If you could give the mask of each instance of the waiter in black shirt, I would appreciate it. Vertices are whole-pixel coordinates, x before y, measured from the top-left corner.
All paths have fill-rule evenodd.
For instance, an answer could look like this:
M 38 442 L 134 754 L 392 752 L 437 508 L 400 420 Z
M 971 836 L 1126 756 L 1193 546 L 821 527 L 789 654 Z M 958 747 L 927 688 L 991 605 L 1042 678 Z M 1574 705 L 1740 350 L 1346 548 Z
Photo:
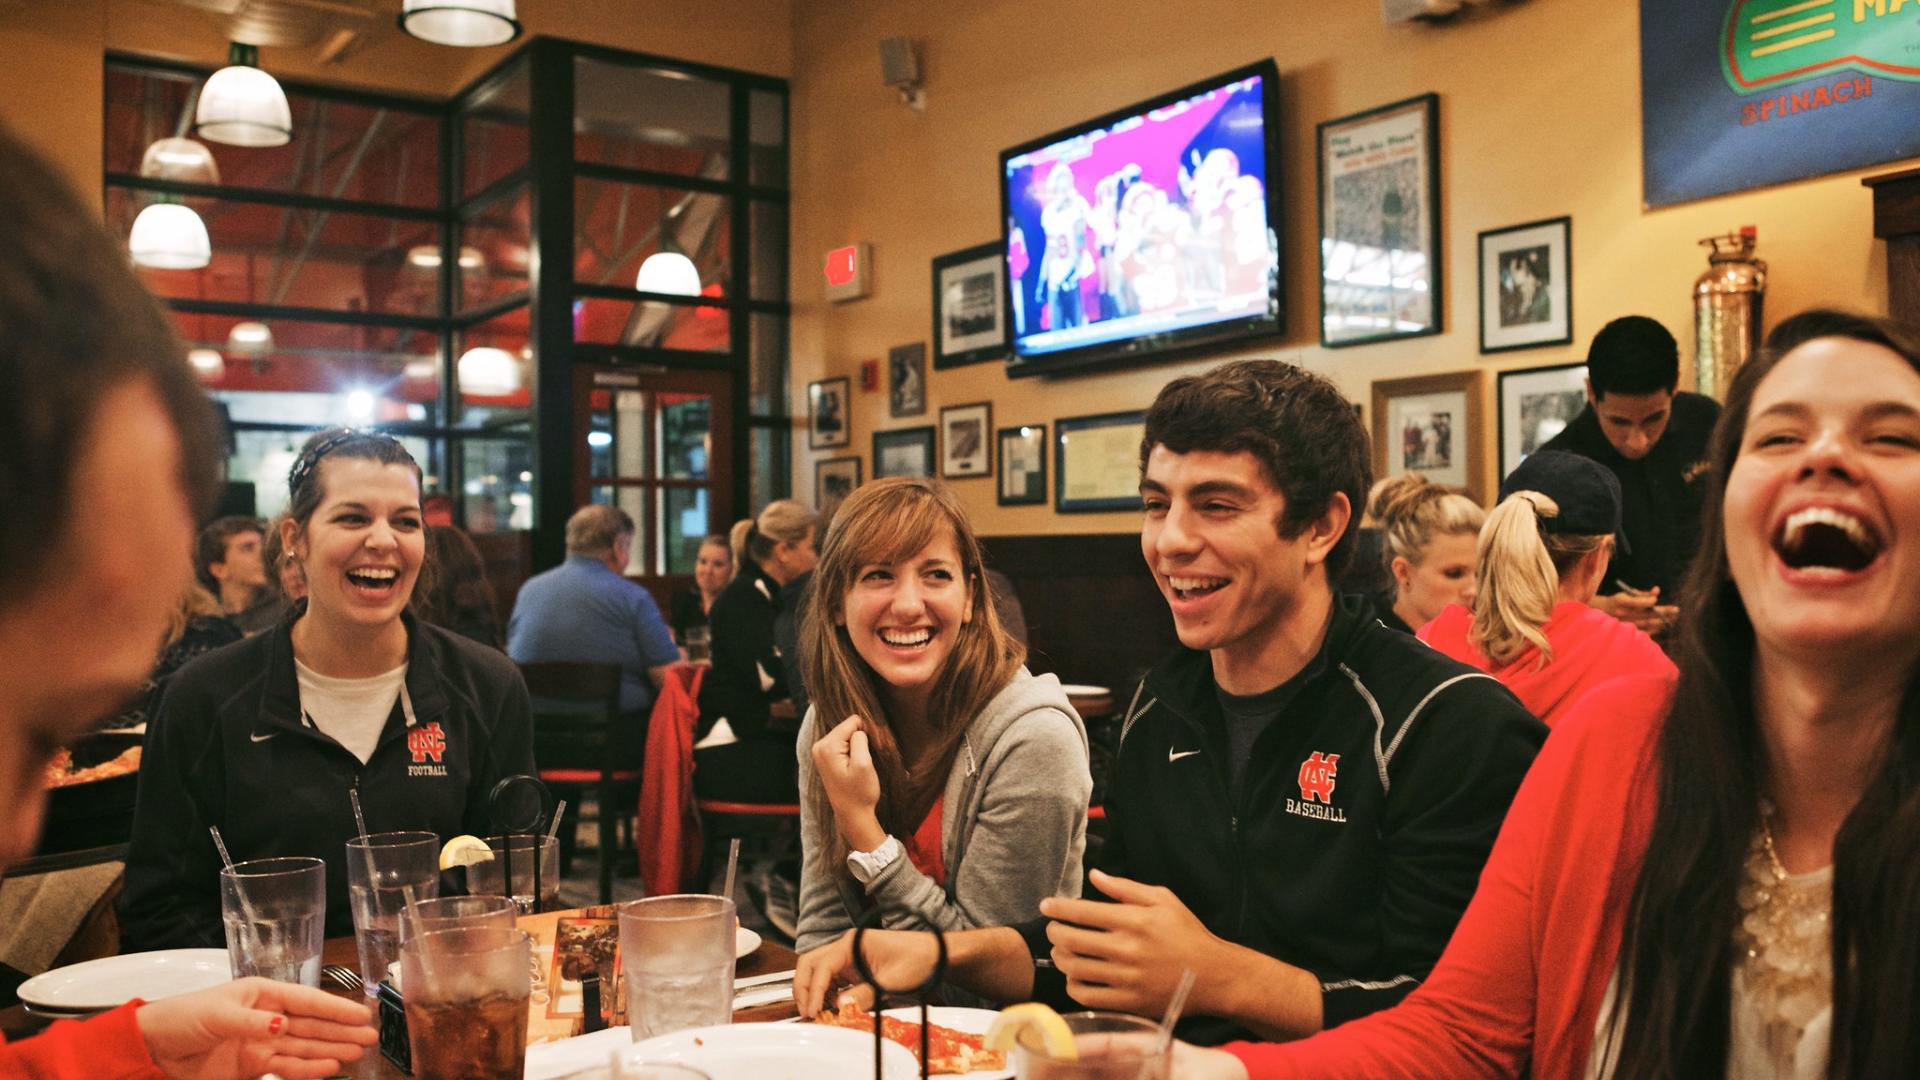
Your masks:
M 1651 633 L 1664 629 L 1677 617 L 1678 608 L 1658 601 L 1674 593 L 1698 541 L 1700 516 L 1706 485 L 1708 439 L 1721 408 L 1712 398 L 1678 390 L 1678 350 L 1674 337 L 1657 321 L 1637 314 L 1610 321 L 1594 338 L 1588 355 L 1587 406 L 1568 427 L 1539 448 L 1582 454 L 1614 471 L 1622 488 L 1624 544 L 1617 546 L 1594 605 Z

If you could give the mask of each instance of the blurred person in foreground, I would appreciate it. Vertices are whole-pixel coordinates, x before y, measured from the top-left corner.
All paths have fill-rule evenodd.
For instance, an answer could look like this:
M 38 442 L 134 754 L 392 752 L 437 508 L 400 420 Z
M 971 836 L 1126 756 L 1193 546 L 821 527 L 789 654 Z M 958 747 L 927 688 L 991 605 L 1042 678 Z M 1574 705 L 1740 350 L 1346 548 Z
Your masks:
M 1472 604 L 1477 586 L 1475 548 L 1486 513 L 1472 499 L 1454 489 L 1433 483 L 1417 473 L 1406 473 L 1376 482 L 1369 495 L 1367 517 L 1380 532 L 1381 556 L 1391 581 L 1391 592 L 1374 605 L 1381 621 L 1390 628 L 1413 635 L 1449 604 Z
M 213 504 L 221 454 L 214 419 L 167 318 L 130 272 L 124 251 L 53 169 L 0 129 L 0 353 L 0 557 L 0 776 L 0 870 L 32 854 L 45 810 L 46 767 L 58 749 L 83 737 L 140 690 L 153 667 L 163 632 L 189 582 L 196 513 Z M 0 1046 L 0 1075 L 59 1080 L 105 1077 L 240 1080 L 271 1071 L 289 1080 L 335 1075 L 377 1040 L 366 1007 L 311 988 L 250 978 L 152 1003 L 136 1000 L 86 1021 L 59 1021 L 42 1034 Z M 99 529 L 90 515 L 111 507 L 116 529 Z
M 1477 561 L 1478 594 L 1463 603 L 1450 604 L 1418 633 L 1421 639 L 1450 657 L 1491 673 L 1509 687 L 1528 709 L 1551 726 L 1568 713 L 1592 687 L 1619 677 L 1638 674 L 1657 676 L 1671 683 L 1677 673 L 1672 661 L 1644 631 L 1590 606 L 1619 538 L 1620 492 L 1613 474 L 1591 459 L 1556 451 L 1542 451 L 1529 455 L 1502 484 L 1502 500 L 1489 517 L 1479 539 Z

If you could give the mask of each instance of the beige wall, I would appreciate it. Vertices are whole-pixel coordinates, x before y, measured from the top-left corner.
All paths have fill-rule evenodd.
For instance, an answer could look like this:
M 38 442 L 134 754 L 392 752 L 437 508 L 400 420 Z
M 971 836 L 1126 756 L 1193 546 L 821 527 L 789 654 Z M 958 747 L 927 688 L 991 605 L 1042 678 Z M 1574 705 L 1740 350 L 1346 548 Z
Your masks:
M 1885 310 L 1884 247 L 1871 239 L 1870 200 L 1857 172 L 1655 211 L 1641 209 L 1637 4 L 1535 1 L 1444 27 L 1383 26 L 1375 2 L 1215 0 L 1117 5 L 1093 0 L 975 0 L 959 5 L 846 0 L 799 7 L 794 29 L 793 404 L 802 413 L 808 380 L 857 372 L 858 362 L 930 336 L 930 259 L 997 236 L 996 154 L 1003 148 L 1269 55 L 1282 74 L 1283 259 L 1289 328 L 1284 340 L 1236 354 L 1291 358 L 1334 379 L 1354 401 L 1368 401 L 1373 379 L 1471 369 L 1483 370 L 1490 406 L 1495 370 L 1576 361 L 1603 322 L 1622 313 L 1651 314 L 1676 333 L 1690 362 L 1690 282 L 1706 267 L 1697 239 L 1753 223 L 1772 271 L 1766 310 L 1776 318 L 1819 302 Z M 1428 91 L 1440 94 L 1446 326 L 1443 336 L 1331 351 L 1318 348 L 1313 153 L 1316 122 Z M 887 421 L 885 393 L 855 394 L 851 448 L 811 453 L 797 436 L 794 492 L 810 499 L 815 458 L 854 451 L 869 458 L 873 430 L 935 422 L 939 406 L 991 399 L 996 427 L 1145 406 L 1165 380 L 1225 358 L 1212 357 L 1061 380 L 1008 380 L 997 364 L 930 373 L 928 417 Z M 1478 354 L 1476 240 L 1478 231 L 1566 214 L 1573 218 L 1574 345 L 1483 357 Z M 989 535 L 1134 530 L 1137 514 L 1056 515 L 1050 507 L 998 508 L 989 479 L 955 484 L 980 529 Z M 820 300 L 818 258 L 829 248 L 861 239 L 874 245 L 873 295 L 833 307 Z M 877 41 L 904 34 L 921 42 L 927 110 L 913 113 L 880 84 Z M 1488 482 L 1497 455 L 1489 429 Z

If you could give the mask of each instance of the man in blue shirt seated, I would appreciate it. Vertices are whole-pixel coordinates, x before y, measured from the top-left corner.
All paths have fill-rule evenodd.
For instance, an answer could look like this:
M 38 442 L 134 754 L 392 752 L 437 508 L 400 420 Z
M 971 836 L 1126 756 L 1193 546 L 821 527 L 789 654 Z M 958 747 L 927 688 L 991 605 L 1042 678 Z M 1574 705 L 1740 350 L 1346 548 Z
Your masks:
M 620 709 L 625 720 L 614 740 L 617 766 L 637 767 L 643 753 L 646 720 L 657 690 L 680 653 L 650 592 L 623 575 L 636 529 L 627 512 L 609 505 L 589 505 L 578 510 L 568 521 L 565 537 L 568 556 L 561 565 L 530 578 L 519 591 L 507 628 L 507 652 L 516 663 L 556 661 L 615 664 L 621 668 Z

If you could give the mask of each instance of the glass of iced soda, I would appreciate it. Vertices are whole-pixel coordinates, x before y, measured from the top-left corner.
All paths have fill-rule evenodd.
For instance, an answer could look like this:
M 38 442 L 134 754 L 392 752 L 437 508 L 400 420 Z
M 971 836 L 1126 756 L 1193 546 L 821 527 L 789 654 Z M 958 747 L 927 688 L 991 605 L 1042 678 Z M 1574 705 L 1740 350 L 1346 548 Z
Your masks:
M 411 934 L 401 947 L 401 984 L 416 1080 L 521 1080 L 524 1074 L 531 985 L 531 941 L 526 931 L 480 926 Z

